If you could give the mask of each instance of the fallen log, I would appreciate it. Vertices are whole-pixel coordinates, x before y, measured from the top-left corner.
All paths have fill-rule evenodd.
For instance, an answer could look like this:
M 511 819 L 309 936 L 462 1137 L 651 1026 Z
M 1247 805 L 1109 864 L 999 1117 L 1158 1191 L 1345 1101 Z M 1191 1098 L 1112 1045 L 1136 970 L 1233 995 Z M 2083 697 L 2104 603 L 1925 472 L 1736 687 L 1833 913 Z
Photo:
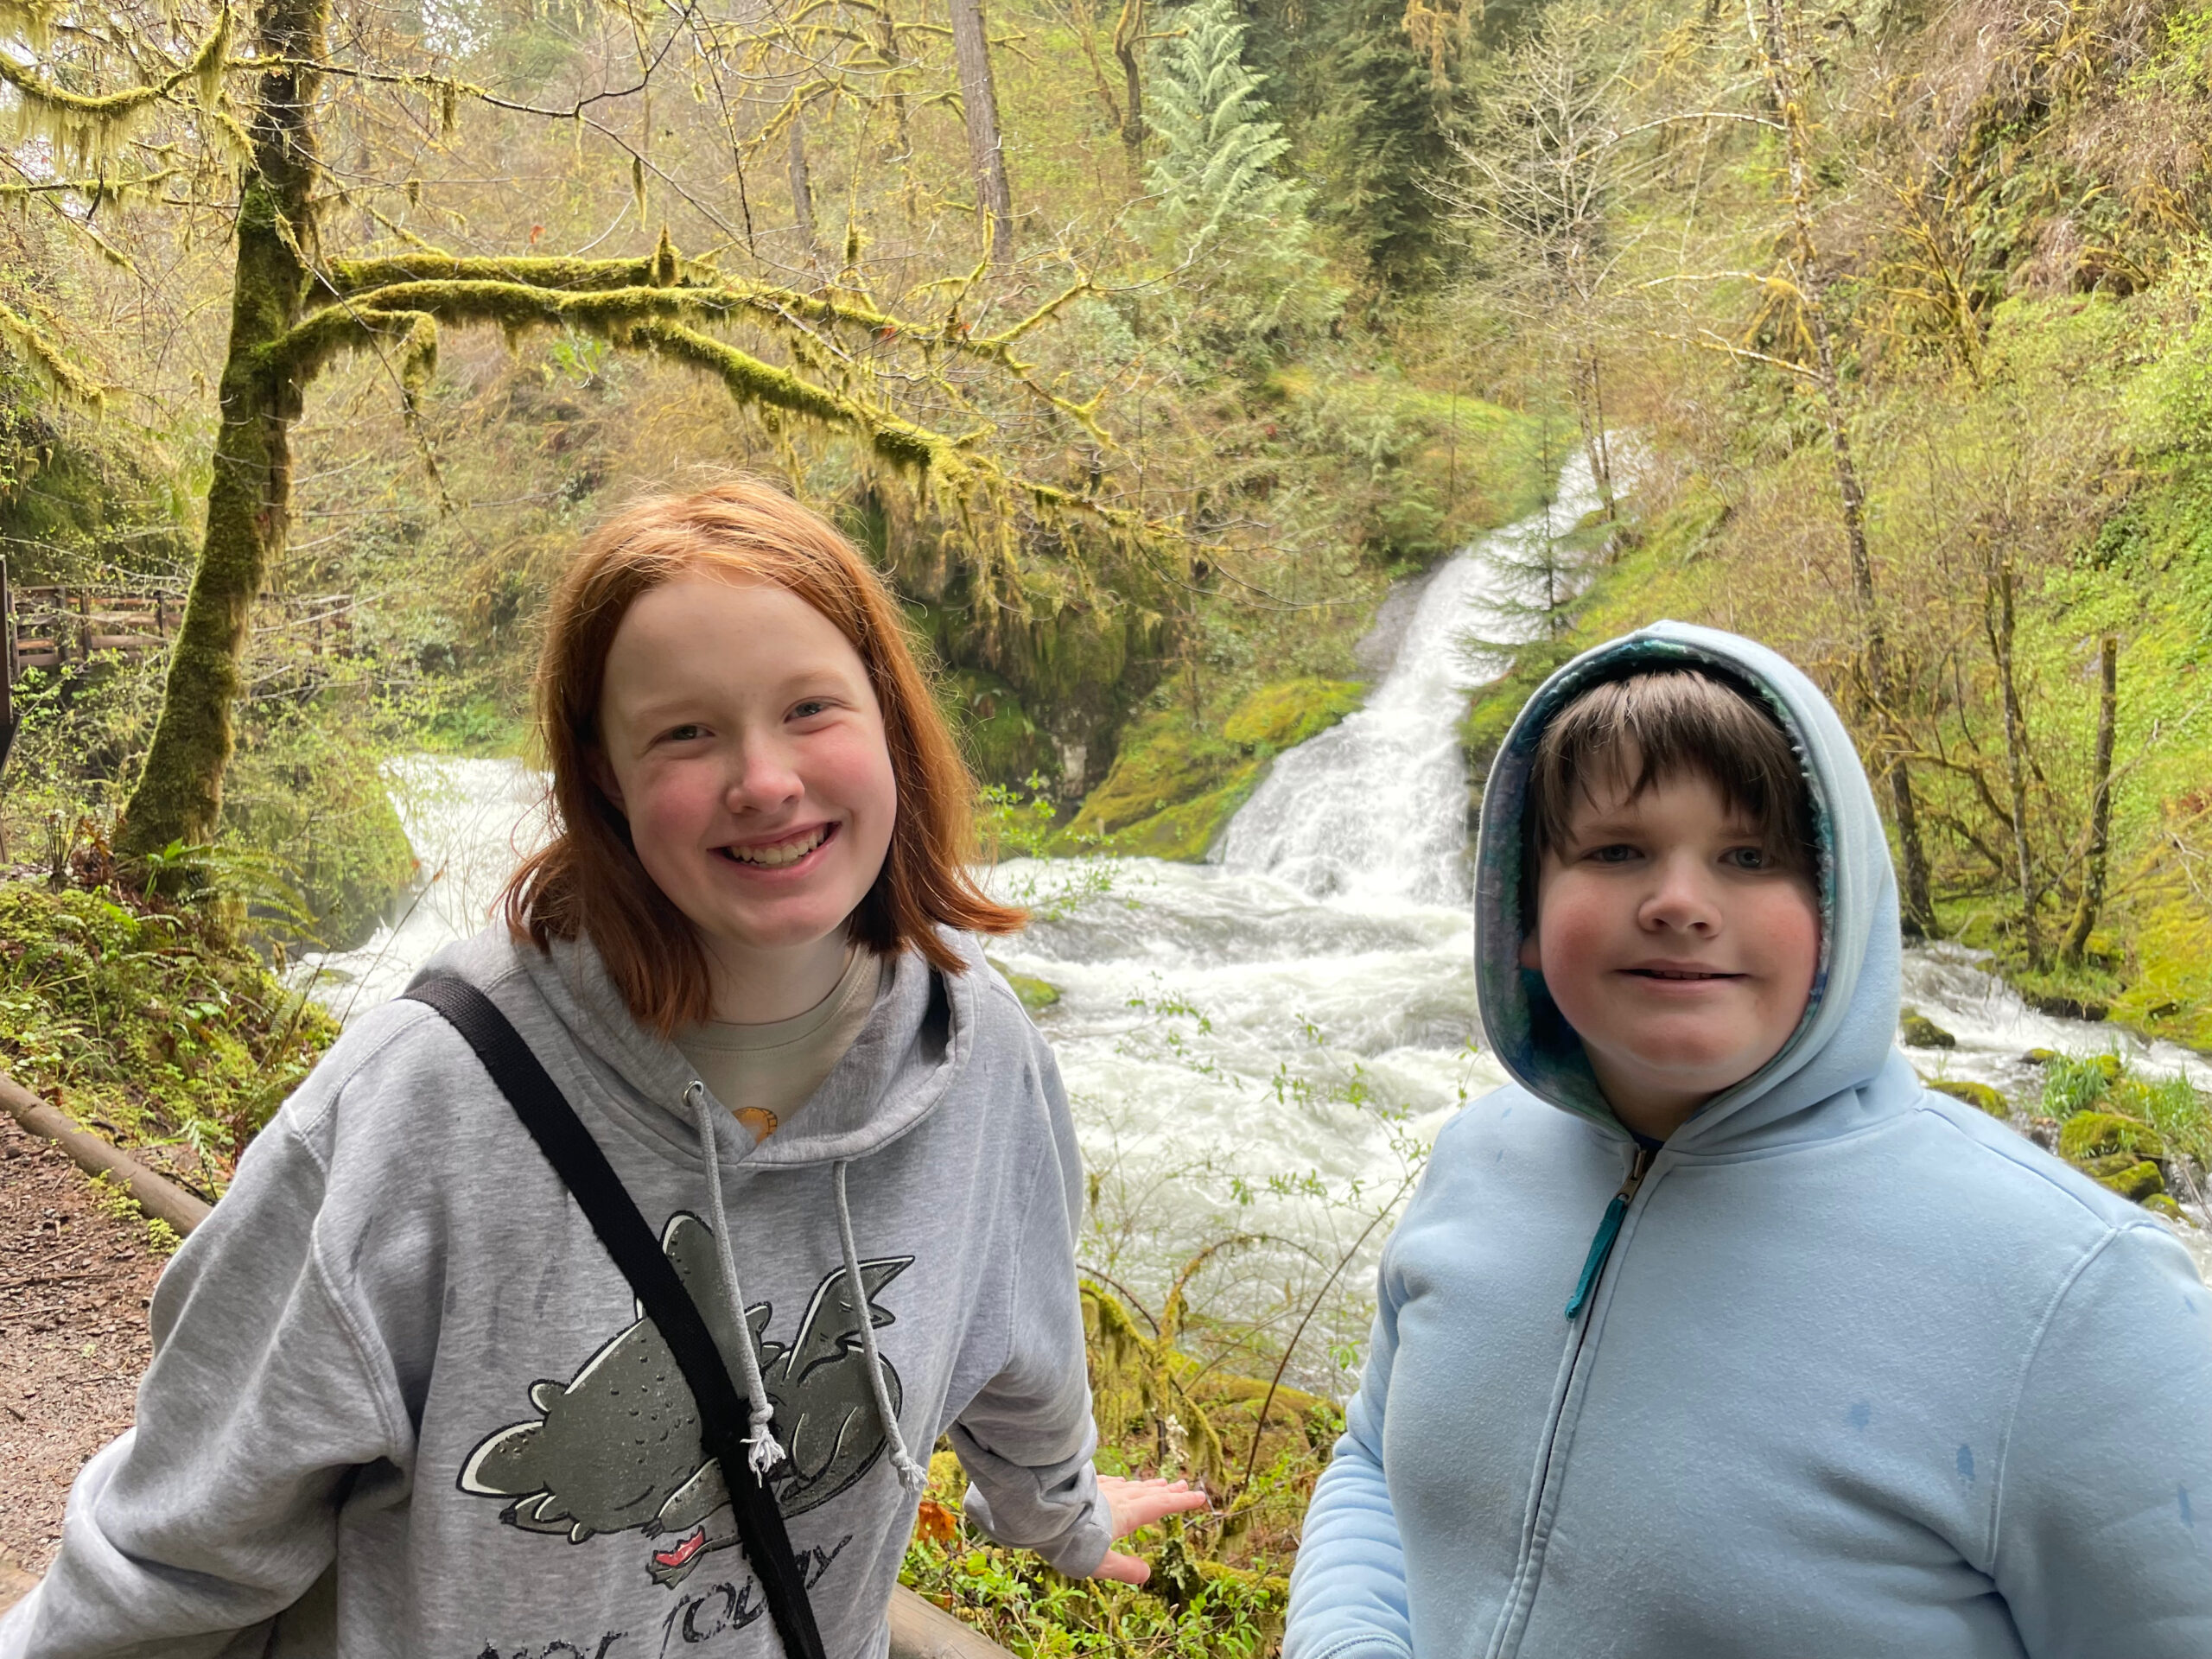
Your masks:
M 181 1235 L 190 1232 L 212 1212 L 209 1205 L 158 1174 L 99 1135 L 78 1127 L 62 1110 L 38 1098 L 0 1073 L 0 1103 L 28 1130 L 61 1146 L 73 1160 L 89 1173 L 105 1175 L 123 1187 L 149 1217 L 162 1220 Z

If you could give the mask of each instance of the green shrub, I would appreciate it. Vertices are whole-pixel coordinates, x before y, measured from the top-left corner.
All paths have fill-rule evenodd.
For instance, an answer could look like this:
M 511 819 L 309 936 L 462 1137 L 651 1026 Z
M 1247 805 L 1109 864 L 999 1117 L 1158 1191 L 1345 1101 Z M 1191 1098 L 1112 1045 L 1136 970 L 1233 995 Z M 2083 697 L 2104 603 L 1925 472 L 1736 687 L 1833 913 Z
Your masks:
M 22 1087 L 60 1102 L 81 1121 L 211 1197 L 226 1185 L 237 1155 L 336 1035 L 335 1023 L 316 1006 L 285 988 L 251 950 L 227 936 L 219 917 L 143 904 L 122 893 L 0 881 L 0 1062 Z

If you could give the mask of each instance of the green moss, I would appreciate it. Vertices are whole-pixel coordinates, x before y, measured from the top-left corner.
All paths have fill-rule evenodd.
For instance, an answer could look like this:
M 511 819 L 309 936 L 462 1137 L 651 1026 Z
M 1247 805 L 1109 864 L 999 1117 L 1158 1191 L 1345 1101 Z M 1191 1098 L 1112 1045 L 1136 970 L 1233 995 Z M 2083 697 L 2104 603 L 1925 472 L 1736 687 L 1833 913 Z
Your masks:
M 2150 1197 L 2163 1192 L 2163 1177 L 2158 1165 L 2145 1160 L 2113 1173 L 2097 1176 L 2100 1184 L 2133 1202 L 2141 1202 Z
M 284 925 L 283 918 L 264 918 L 272 931 L 334 947 L 350 948 L 372 934 L 392 900 L 407 889 L 414 876 L 416 858 L 380 775 L 374 750 L 338 722 L 328 725 L 302 721 L 248 734 L 227 771 L 222 817 L 226 840 L 271 855 L 296 883 L 308 915 L 305 928 Z
M 2188 1220 L 2178 1202 L 2169 1194 L 2162 1191 L 2151 1193 L 2138 1201 L 2144 1208 L 2173 1223 L 2188 1224 Z
M 2008 1120 L 2012 1114 L 2003 1093 L 1989 1084 L 1971 1080 L 1942 1078 L 1927 1081 L 1926 1087 L 1961 1101 L 1999 1120 Z
M 1249 797 L 1274 755 L 1325 730 L 1358 706 L 1364 690 L 1357 683 L 1308 677 L 1262 686 L 1242 699 L 1223 721 L 1219 735 L 1194 725 L 1186 709 L 1162 710 L 1144 716 L 1126 733 L 1114 766 L 1067 827 L 1071 836 L 1113 836 L 1116 853 L 1188 861 L 1203 858 L 1228 820 Z
M 33 453 L 18 457 L 13 477 L 0 476 L 0 546 L 5 546 L 12 582 L 17 586 L 91 580 L 112 560 L 126 560 L 125 570 L 167 573 L 187 563 L 192 552 L 188 524 L 194 512 L 186 480 L 157 449 L 120 423 L 56 417 Z
M 1025 1008 L 1033 1014 L 1039 1014 L 1054 1006 L 1061 1000 L 1062 993 L 1059 988 L 1040 978 L 1018 973 L 995 959 L 987 957 L 986 960 L 1007 982 Z
M 1308 677 L 1263 686 L 1249 695 L 1223 722 L 1222 737 L 1248 751 L 1273 753 L 1297 746 L 1336 723 L 1360 706 L 1366 689 L 1360 683 Z
M 1070 828 L 1077 834 L 1102 835 L 1116 833 L 1219 788 L 1227 776 L 1249 762 L 1235 745 L 1195 728 L 1186 712 L 1173 709 L 1144 716 L 1126 734 L 1116 762 L 1101 785 L 1089 795 Z
M 940 696 L 951 715 L 976 775 L 984 783 L 1012 786 L 1058 769 L 1050 736 L 1032 717 L 1013 687 L 1000 677 L 978 669 L 959 669 L 940 677 Z
M 1899 1025 L 1902 1039 L 1907 1046 L 1927 1048 L 1950 1048 L 1955 1046 L 1955 1037 L 1916 1010 L 1908 1008 L 1902 1012 Z
M 2060 1128 L 2058 1147 L 2061 1156 L 2076 1163 L 2116 1153 L 2129 1153 L 2140 1159 L 2163 1158 L 2167 1151 L 2158 1130 L 2142 1121 L 2112 1112 L 2081 1111 L 2066 1119 Z
M 1193 799 L 1129 823 L 1116 833 L 1112 850 L 1123 855 L 1150 856 L 1176 861 L 1202 861 L 1229 820 L 1249 797 L 1263 773 L 1263 763 L 1253 760 L 1232 771 L 1224 783 Z

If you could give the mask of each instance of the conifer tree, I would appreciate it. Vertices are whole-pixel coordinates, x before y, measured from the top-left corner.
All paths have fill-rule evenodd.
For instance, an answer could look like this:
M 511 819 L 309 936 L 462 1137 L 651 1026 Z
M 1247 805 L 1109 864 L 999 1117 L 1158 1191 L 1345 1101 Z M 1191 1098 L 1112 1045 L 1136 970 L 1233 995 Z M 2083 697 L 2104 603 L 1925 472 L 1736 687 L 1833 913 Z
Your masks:
M 1401 293 L 1433 287 L 1446 265 L 1445 213 L 1433 190 L 1452 164 L 1449 141 L 1462 118 L 1449 52 L 1432 54 L 1420 51 L 1407 28 L 1408 9 L 1397 0 L 1327 0 L 1314 11 L 1313 26 L 1323 45 L 1314 90 L 1318 100 L 1313 124 L 1317 169 L 1327 181 L 1325 217 L 1350 233 L 1364 251 L 1371 276 L 1382 289 Z
M 1311 190 L 1276 169 L 1288 145 L 1263 98 L 1263 79 L 1243 61 L 1244 27 L 1233 0 L 1195 0 L 1175 16 L 1180 32 L 1171 38 L 1154 77 L 1147 126 L 1163 147 L 1148 170 L 1155 222 L 1185 269 L 1179 287 L 1189 321 L 1216 346 L 1231 351 L 1282 328 L 1314 323 L 1336 308 L 1340 296 L 1327 284 L 1306 216 Z
M 1150 124 L 1164 148 L 1148 171 L 1161 210 L 1210 243 L 1217 235 L 1261 220 L 1274 225 L 1302 219 L 1309 193 L 1305 187 L 1276 173 L 1276 164 L 1288 147 L 1262 96 L 1263 79 L 1243 62 L 1243 25 L 1232 0 L 1194 0 L 1177 17 L 1183 32 L 1170 41 L 1154 81 Z

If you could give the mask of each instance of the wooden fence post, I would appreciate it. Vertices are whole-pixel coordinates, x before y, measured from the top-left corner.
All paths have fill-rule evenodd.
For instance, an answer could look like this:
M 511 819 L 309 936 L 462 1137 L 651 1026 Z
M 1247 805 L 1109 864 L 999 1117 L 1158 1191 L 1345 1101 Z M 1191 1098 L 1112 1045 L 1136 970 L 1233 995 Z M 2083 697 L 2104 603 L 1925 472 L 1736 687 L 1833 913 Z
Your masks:
M 12 686 L 16 673 L 16 632 L 5 559 L 0 556 L 0 772 L 3 772 L 18 724 L 12 706 Z

